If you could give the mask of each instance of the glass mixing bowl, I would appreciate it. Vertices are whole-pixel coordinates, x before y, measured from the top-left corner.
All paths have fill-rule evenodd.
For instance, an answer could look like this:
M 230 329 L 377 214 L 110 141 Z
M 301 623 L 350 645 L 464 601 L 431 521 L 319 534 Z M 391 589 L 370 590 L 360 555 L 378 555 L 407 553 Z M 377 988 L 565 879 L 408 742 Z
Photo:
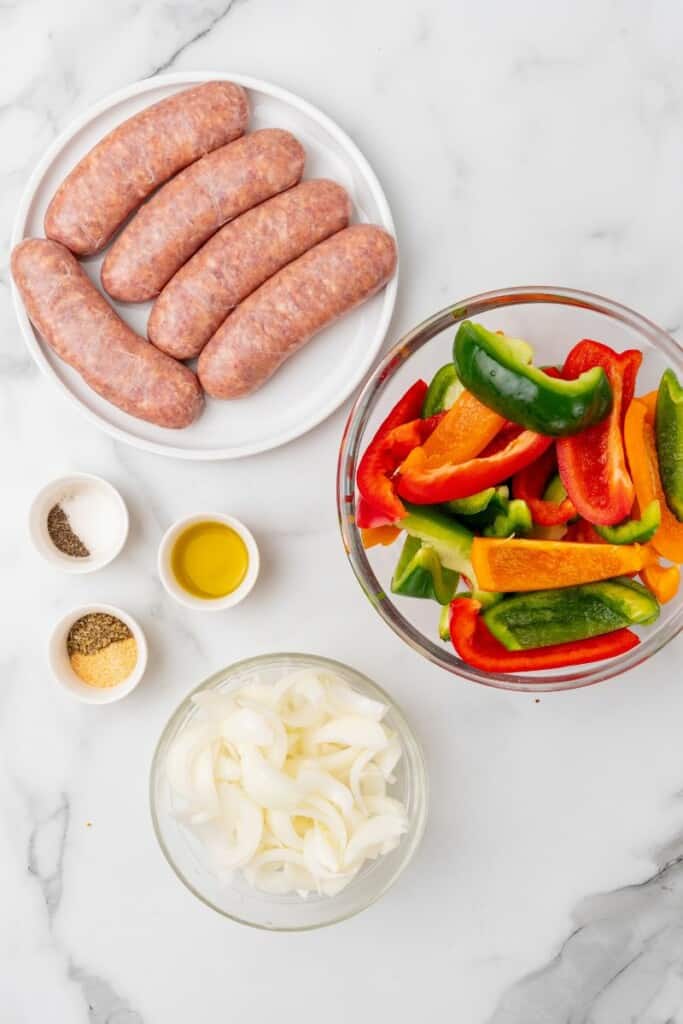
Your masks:
M 570 348 L 582 338 L 593 338 L 619 350 L 634 347 L 642 350 L 644 357 L 636 391 L 640 395 L 657 387 L 663 370 L 671 366 L 680 377 L 683 373 L 683 350 L 667 332 L 625 306 L 596 295 L 562 288 L 522 287 L 480 294 L 447 307 L 414 328 L 397 343 L 369 377 L 352 408 L 341 443 L 337 483 L 338 514 L 345 549 L 359 583 L 372 605 L 399 637 L 424 656 L 447 671 L 476 682 L 503 689 L 526 691 L 552 691 L 581 687 L 611 678 L 642 663 L 669 642 L 683 628 L 683 597 L 680 593 L 662 609 L 657 624 L 637 630 L 642 640 L 636 648 L 616 658 L 568 670 L 512 674 L 483 672 L 464 663 L 448 644 L 439 640 L 437 629 L 439 609 L 435 602 L 392 595 L 390 582 L 401 544 L 364 550 L 355 520 L 355 480 L 358 461 L 380 423 L 401 395 L 418 377 L 429 381 L 437 369 L 451 359 L 456 324 L 467 318 L 532 343 L 537 364 L 561 364 Z
M 154 830 L 166 860 L 182 883 L 204 903 L 225 916 L 243 924 L 274 931 L 304 931 L 332 924 L 353 916 L 379 899 L 404 871 L 418 847 L 424 831 L 428 799 L 428 783 L 422 751 L 403 714 L 388 694 L 362 674 L 343 664 L 314 655 L 281 653 L 259 656 L 236 663 L 215 673 L 189 694 L 172 715 L 163 731 L 154 754 L 150 777 L 150 803 Z M 195 717 L 198 711 L 191 698 L 200 691 L 230 692 L 258 678 L 264 683 L 272 683 L 287 673 L 306 668 L 331 672 L 341 677 L 357 692 L 386 704 L 388 709 L 383 721 L 398 734 L 404 753 L 395 770 L 396 780 L 388 794 L 397 797 L 407 807 L 409 827 L 396 849 L 364 865 L 356 877 L 337 896 L 272 896 L 251 887 L 237 870 L 229 883 L 222 882 L 208 868 L 199 842 L 173 815 L 173 799 L 165 774 L 166 757 L 171 744 Z

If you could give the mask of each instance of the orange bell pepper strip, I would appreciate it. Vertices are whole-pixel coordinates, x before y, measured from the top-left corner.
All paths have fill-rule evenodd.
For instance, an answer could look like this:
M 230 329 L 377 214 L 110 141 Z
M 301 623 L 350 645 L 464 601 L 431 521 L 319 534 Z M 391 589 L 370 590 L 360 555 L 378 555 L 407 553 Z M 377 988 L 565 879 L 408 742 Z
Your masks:
M 648 418 L 654 423 L 656 411 L 656 405 L 658 393 L 658 388 L 642 396 L 638 396 L 638 400 L 646 406 Z
M 457 598 L 451 603 L 449 626 L 452 643 L 459 657 L 470 666 L 491 673 L 521 672 L 562 668 L 602 660 L 622 654 L 638 645 L 639 639 L 636 634 L 627 629 L 620 629 L 607 634 L 579 641 L 574 641 L 527 650 L 509 651 L 491 634 L 480 615 L 481 605 L 476 599 Z
M 456 464 L 468 461 L 480 454 L 499 432 L 506 422 L 504 418 L 484 405 L 471 393 L 465 390 L 458 397 L 453 405 L 445 414 L 438 426 L 421 447 L 410 454 L 401 467 L 402 471 L 411 466 L 428 464 L 430 468 L 446 463 Z
M 679 588 L 681 575 L 679 565 L 663 566 L 658 563 L 653 563 L 643 569 L 640 575 L 643 583 L 657 599 L 661 604 L 665 604 L 675 596 Z
M 529 591 L 577 585 L 639 572 L 656 559 L 646 546 L 578 543 L 564 541 L 501 539 L 475 537 L 471 548 L 471 562 L 480 589 L 490 591 Z
M 363 547 L 369 549 L 375 546 L 389 546 L 399 537 L 402 531 L 391 525 L 380 526 L 361 529 L 361 536 Z
M 654 416 L 649 413 L 647 404 L 640 399 L 633 399 L 627 412 L 624 429 L 625 444 L 631 475 L 634 483 L 639 508 L 644 508 L 654 499 L 660 500 L 661 524 L 650 542 L 651 546 L 663 557 L 677 563 L 683 563 L 683 523 L 679 522 L 668 507 L 659 471 L 654 424 Z

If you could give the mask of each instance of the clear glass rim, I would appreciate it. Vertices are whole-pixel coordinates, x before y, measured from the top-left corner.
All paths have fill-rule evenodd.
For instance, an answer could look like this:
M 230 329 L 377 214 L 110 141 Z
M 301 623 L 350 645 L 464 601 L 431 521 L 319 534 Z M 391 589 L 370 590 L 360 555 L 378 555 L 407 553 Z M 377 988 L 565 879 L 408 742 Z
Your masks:
M 653 636 L 645 639 L 630 652 L 586 669 L 551 675 L 536 674 L 487 673 L 471 667 L 450 650 L 439 646 L 415 627 L 394 606 L 374 572 L 361 541 L 360 531 L 355 524 L 355 477 L 364 430 L 379 398 L 396 372 L 413 354 L 439 334 L 465 319 L 508 306 L 539 303 L 578 307 L 615 319 L 641 334 L 679 370 L 683 373 L 683 350 L 671 335 L 648 319 L 626 306 L 596 294 L 562 287 L 530 285 L 485 292 L 446 306 L 405 334 L 392 348 L 367 378 L 350 411 L 341 440 L 337 471 L 337 512 L 344 548 L 357 579 L 374 608 L 397 635 L 413 649 L 441 668 L 462 678 L 498 689 L 525 692 L 552 692 L 588 686 L 620 675 L 640 665 L 674 638 L 683 629 L 683 601 L 668 622 Z
M 202 903 L 229 920 L 259 930 L 274 932 L 302 932 L 320 929 L 352 918 L 377 902 L 399 878 L 411 861 L 420 844 L 425 831 L 429 801 L 429 784 L 424 753 L 403 711 L 392 696 L 361 672 L 342 662 L 319 655 L 296 652 L 276 652 L 243 659 L 213 673 L 188 693 L 170 715 L 157 741 L 150 766 L 148 792 L 149 805 L 154 833 L 165 860 L 181 883 Z M 374 697 L 387 704 L 400 726 L 403 741 L 407 742 L 417 800 L 409 831 L 402 843 L 403 855 L 393 871 L 371 897 L 346 911 L 319 922 L 288 926 L 263 924 L 230 913 L 207 897 L 192 884 L 179 869 L 164 840 L 156 805 L 155 783 L 162 767 L 160 761 L 165 746 L 191 708 L 192 699 L 198 692 L 214 688 L 231 675 L 281 660 L 312 664 L 359 678 Z M 335 897 L 329 899 L 331 907 Z

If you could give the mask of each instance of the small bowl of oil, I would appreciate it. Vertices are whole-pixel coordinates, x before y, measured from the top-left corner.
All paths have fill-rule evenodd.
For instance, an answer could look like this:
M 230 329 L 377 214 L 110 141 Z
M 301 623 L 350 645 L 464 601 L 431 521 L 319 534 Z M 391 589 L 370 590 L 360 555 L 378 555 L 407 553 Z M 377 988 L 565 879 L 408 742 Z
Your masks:
M 158 571 L 166 591 L 180 603 L 189 608 L 208 611 L 216 611 L 234 607 L 246 597 L 255 584 L 259 571 L 259 552 L 254 537 L 247 527 L 234 517 L 220 513 L 199 513 L 178 520 L 167 531 L 161 541 L 158 554 Z

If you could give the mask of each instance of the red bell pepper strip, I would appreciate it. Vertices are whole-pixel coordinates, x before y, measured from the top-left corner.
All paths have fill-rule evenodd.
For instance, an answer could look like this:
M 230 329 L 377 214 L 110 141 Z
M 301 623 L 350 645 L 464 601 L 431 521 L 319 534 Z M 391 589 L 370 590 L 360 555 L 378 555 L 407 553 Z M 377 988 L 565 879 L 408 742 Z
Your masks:
M 627 468 L 623 439 L 623 421 L 634 392 L 637 373 L 642 361 L 642 353 L 637 350 L 628 350 L 620 354 L 595 340 L 583 339 L 571 350 L 563 367 L 563 378 L 572 379 L 595 366 L 602 366 L 607 376 L 613 392 L 613 408 L 604 420 L 573 436 L 557 439 L 557 454 L 560 477 L 578 513 L 590 522 L 603 525 L 615 525 L 625 519 L 630 513 L 635 497 L 634 487 Z
M 357 475 L 357 485 L 361 495 L 356 506 L 356 524 L 362 528 L 370 528 L 393 523 L 396 509 L 391 499 L 393 490 L 381 468 L 382 462 L 379 455 L 383 448 L 383 439 L 395 428 L 407 422 L 417 419 L 420 415 L 428 386 L 424 380 L 419 379 L 410 387 L 394 406 L 379 427 L 369 444 L 359 464 Z M 377 497 L 378 507 L 373 508 Z M 386 500 L 388 509 L 383 509 Z
M 467 598 L 457 598 L 450 604 L 450 634 L 454 648 L 463 661 L 475 668 L 488 672 L 521 672 L 562 668 L 605 659 L 619 655 L 637 646 L 639 639 L 636 634 L 627 629 L 620 629 L 610 633 L 580 641 L 576 641 L 527 650 L 509 651 L 492 635 L 479 614 L 482 606 L 478 600 Z
M 577 515 L 572 500 L 567 497 L 561 503 L 542 499 L 545 487 L 556 467 L 556 454 L 553 446 L 546 450 L 537 460 L 530 464 L 512 478 L 512 493 L 514 498 L 526 501 L 530 509 L 534 525 L 549 526 L 567 523 Z
M 469 496 L 503 481 L 537 459 L 552 444 L 553 439 L 513 425 L 504 427 L 479 457 L 457 464 L 448 463 L 433 467 L 425 464 L 407 467 L 399 473 L 396 490 L 402 498 L 416 504 L 433 504 Z
M 384 434 L 377 443 L 373 442 L 364 455 L 358 470 L 357 479 L 357 486 L 362 495 L 371 505 L 375 516 L 383 515 L 387 524 L 394 523 L 406 516 L 406 509 L 396 494 L 392 478 L 397 469 L 409 453 L 427 439 L 444 414 L 438 414 L 427 419 L 415 419 L 395 427 Z

